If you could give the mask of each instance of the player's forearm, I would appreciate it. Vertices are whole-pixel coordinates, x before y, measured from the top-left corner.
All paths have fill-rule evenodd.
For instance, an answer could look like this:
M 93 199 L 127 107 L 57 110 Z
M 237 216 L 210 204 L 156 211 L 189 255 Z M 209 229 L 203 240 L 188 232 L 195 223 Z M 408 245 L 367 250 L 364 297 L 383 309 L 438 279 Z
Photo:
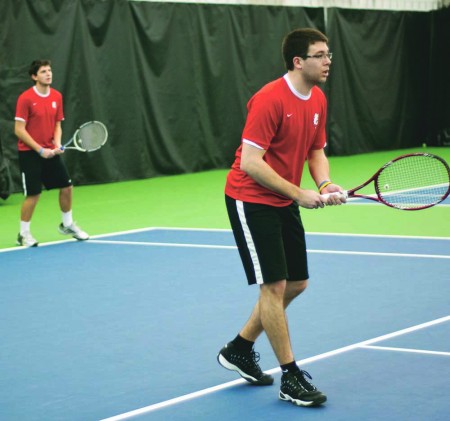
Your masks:
M 308 156 L 308 166 L 311 176 L 315 182 L 318 187 L 322 183 L 325 181 L 330 180 L 330 169 L 328 160 L 323 151 L 312 151 Z
M 301 189 L 283 178 L 275 171 L 263 160 L 246 160 L 241 163 L 241 169 L 251 177 L 259 184 L 275 192 L 296 201 Z
M 292 200 L 299 206 L 312 209 L 313 208 L 323 207 L 324 205 L 318 193 L 312 190 L 308 190 L 302 189 L 286 180 L 279 175 L 263 160 L 259 161 L 257 160 L 249 164 L 240 167 L 258 183 L 267 188 Z
M 38 153 L 41 149 L 42 147 L 39 143 L 34 140 L 25 128 L 15 126 L 15 135 L 24 143 L 29 147 Z
M 60 148 L 61 147 L 62 129 L 60 124 L 57 124 L 55 128 L 54 137 L 53 142 L 56 148 Z

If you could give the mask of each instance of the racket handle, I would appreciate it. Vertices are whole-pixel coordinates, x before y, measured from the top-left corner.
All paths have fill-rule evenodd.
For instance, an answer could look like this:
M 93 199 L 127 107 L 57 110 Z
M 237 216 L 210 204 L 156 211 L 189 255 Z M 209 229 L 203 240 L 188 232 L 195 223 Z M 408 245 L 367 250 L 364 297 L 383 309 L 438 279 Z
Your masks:
M 334 196 L 338 196 L 343 198 L 346 199 L 348 198 L 348 192 L 346 191 L 342 192 L 339 192 L 329 193 L 321 195 L 320 195 L 323 201 L 327 201 L 329 197 Z

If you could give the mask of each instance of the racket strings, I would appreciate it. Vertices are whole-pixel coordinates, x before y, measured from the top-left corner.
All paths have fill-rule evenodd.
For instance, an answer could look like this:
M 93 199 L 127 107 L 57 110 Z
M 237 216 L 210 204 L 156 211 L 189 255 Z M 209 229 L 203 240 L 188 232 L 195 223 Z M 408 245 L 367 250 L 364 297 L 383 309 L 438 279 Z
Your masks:
M 421 208 L 434 205 L 442 201 L 448 195 L 450 187 L 450 173 L 447 165 L 439 159 L 431 155 L 418 155 L 416 156 L 409 156 L 391 163 L 384 168 L 380 173 L 377 179 L 376 185 L 377 193 L 382 201 L 390 205 L 400 209 L 410 209 Z
M 91 122 L 81 127 L 78 132 L 76 140 L 77 145 L 86 150 L 91 151 L 100 148 L 105 142 L 107 138 L 107 133 L 106 129 L 104 125 L 98 122 Z

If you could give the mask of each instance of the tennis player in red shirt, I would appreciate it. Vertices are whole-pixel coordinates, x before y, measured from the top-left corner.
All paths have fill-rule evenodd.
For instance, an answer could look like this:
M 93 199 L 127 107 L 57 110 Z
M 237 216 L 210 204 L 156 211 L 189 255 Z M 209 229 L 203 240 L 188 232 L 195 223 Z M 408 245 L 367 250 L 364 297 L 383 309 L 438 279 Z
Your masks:
M 64 118 L 62 97 L 61 93 L 50 87 L 52 80 L 52 72 L 50 60 L 35 60 L 30 66 L 29 75 L 36 84 L 20 95 L 17 102 L 15 120 L 15 133 L 18 138 L 19 163 L 25 197 L 21 210 L 20 229 L 17 240 L 18 245 L 30 247 L 38 246 L 37 240 L 32 236 L 30 228 L 31 220 L 42 190 L 42 184 L 47 189 L 59 188 L 59 203 L 62 214 L 62 221 L 58 228 L 61 234 L 70 235 L 79 240 L 85 240 L 89 238 L 88 234 L 80 229 L 72 219 L 72 183 L 65 166 L 60 156 L 64 152 L 61 148 L 61 139 L 62 133 L 61 122 Z
M 261 287 L 259 297 L 249 319 L 234 340 L 226 344 L 218 354 L 218 362 L 227 369 L 236 371 L 253 385 L 273 385 L 273 377 L 263 372 L 258 364 L 259 354 L 254 351 L 254 343 L 261 333 L 265 331 L 282 370 L 279 398 L 301 406 L 315 406 L 324 403 L 327 397 L 310 382 L 311 376 L 297 366 L 291 346 L 285 308 L 306 288 L 309 277 L 304 230 L 300 216 L 299 207 L 310 209 L 322 208 L 326 205 L 338 205 L 346 201 L 338 194 L 324 200 L 320 193 L 340 192 L 343 188 L 331 182 L 328 161 L 325 154 L 327 101 L 323 92 L 317 85 L 326 81 L 329 74 L 332 55 L 329 51 L 327 37 L 316 29 L 306 28 L 292 31 L 283 39 L 282 52 L 287 72 L 284 76 L 267 84 L 250 99 L 247 106 L 248 112 L 241 143 L 227 178 L 225 190 L 227 210 L 234 235 L 249 284 L 257 284 Z M 301 189 L 301 181 L 304 163 L 308 162 L 309 171 L 319 191 Z

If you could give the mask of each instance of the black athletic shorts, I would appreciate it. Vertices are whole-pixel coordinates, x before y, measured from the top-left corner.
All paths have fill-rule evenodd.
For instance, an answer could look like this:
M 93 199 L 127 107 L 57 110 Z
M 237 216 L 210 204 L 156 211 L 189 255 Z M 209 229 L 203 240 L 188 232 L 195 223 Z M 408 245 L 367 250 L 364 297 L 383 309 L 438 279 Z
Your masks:
M 271 283 L 282 280 L 295 281 L 305 280 L 309 279 L 306 249 L 305 233 L 301 219 L 298 206 L 294 204 L 284 207 L 276 207 L 239 201 L 225 195 L 227 210 L 235 239 L 249 284 Z
M 49 159 L 42 158 L 39 154 L 34 151 L 19 151 L 19 165 L 21 173 L 23 190 L 25 196 L 31 196 L 41 194 L 43 184 L 47 190 L 57 188 L 64 188 L 72 185 L 72 183 L 64 163 L 59 155 Z

